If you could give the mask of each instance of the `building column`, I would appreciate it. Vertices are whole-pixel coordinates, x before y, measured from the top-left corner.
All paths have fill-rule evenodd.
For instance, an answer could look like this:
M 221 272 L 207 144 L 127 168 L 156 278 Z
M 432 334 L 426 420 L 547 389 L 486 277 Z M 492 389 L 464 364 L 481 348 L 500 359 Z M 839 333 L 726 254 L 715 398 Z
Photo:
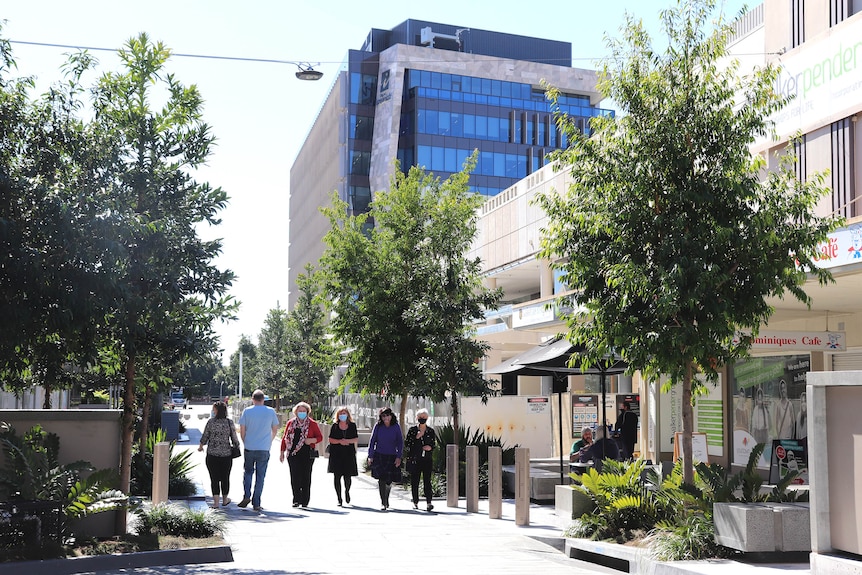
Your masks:
M 552 269 L 550 267 L 550 260 L 539 260 L 540 268 L 540 297 L 543 298 L 554 296 L 554 278 Z

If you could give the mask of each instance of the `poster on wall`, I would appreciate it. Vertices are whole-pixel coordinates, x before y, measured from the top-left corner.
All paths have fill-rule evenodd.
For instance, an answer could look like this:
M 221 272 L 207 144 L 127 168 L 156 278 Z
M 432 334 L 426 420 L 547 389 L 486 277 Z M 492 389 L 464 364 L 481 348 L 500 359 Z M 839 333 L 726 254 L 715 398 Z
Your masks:
M 782 480 L 790 473 L 794 472 L 798 474 L 791 482 L 798 485 L 808 484 L 807 449 L 807 438 L 796 440 L 785 440 L 777 439 L 772 441 L 772 454 L 769 477 L 769 483 L 777 483 Z
M 698 378 L 702 381 L 707 394 L 697 397 L 693 411 L 694 425 L 694 432 L 704 434 L 706 438 L 706 449 L 710 456 L 720 457 L 724 456 L 723 403 L 722 399 L 723 387 L 723 381 L 720 376 L 716 383 L 706 383 L 704 376 L 699 374 Z M 674 434 L 683 432 L 682 419 L 682 385 L 678 384 L 670 387 L 669 391 L 660 393 L 661 440 L 660 447 L 663 452 L 674 452 Z M 661 377 L 661 386 L 667 383 L 667 377 Z
M 733 441 L 732 464 L 746 466 L 750 452 L 756 444 L 763 443 L 766 447 L 758 462 L 758 468 L 770 469 L 774 440 L 801 440 L 807 437 L 807 409 L 805 389 L 807 374 L 810 370 L 810 356 L 806 354 L 751 358 L 736 363 L 733 368 L 733 383 L 734 405 L 732 414 L 733 428 Z
M 693 412 L 694 420 L 694 431 L 705 435 L 706 441 L 706 447 L 709 455 L 720 457 L 724 456 L 724 451 L 723 394 L 723 385 L 720 373 L 718 380 L 713 383 L 707 382 L 703 376 L 697 376 L 703 384 L 703 389 L 708 393 L 697 396 Z
M 592 427 L 596 425 L 598 421 L 598 407 L 599 401 L 597 395 L 578 395 L 572 394 L 572 438 L 580 438 L 583 427 L 588 426 Z

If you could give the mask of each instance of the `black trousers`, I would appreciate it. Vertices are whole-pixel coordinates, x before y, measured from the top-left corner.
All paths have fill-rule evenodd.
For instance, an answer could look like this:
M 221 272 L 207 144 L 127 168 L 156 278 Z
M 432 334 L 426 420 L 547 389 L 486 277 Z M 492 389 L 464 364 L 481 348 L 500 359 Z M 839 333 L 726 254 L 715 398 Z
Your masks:
M 293 498 L 293 503 L 305 506 L 309 505 L 310 497 L 310 490 L 312 470 L 314 460 L 309 457 L 309 450 L 302 448 L 297 455 L 288 456 L 287 460 L 289 465 Z
M 412 499 L 414 503 L 418 503 L 419 499 L 419 490 L 420 474 L 422 478 L 426 501 L 429 505 L 432 500 L 433 491 L 431 482 L 432 470 L 432 457 L 430 453 L 424 457 L 419 457 L 416 461 L 415 467 L 411 472 L 411 477 Z
M 233 460 L 231 456 L 221 457 L 206 454 L 205 463 L 210 477 L 212 494 L 215 502 L 219 502 L 219 496 L 227 497 L 229 492 L 230 484 L 230 475 Z

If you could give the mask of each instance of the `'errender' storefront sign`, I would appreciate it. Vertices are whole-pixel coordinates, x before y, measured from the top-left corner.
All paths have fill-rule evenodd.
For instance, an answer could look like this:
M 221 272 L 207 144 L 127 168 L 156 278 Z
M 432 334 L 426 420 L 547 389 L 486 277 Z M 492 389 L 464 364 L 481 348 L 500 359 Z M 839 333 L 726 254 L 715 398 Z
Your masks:
M 787 138 L 799 130 L 808 131 L 835 119 L 847 116 L 858 108 L 862 86 L 862 20 L 855 19 L 832 28 L 830 34 L 805 43 L 805 48 L 780 58 L 781 69 L 776 88 L 781 95 L 793 98 L 787 106 L 771 117 L 774 122 L 778 138 Z M 759 144 L 766 140 L 761 138 Z

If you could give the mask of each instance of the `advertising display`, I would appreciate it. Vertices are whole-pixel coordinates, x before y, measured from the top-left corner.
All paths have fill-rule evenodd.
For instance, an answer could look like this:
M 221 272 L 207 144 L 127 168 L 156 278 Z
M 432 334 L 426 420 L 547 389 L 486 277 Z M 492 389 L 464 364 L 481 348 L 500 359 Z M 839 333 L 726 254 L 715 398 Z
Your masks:
M 751 451 L 756 444 L 763 443 L 766 447 L 758 463 L 758 468 L 769 469 L 772 458 L 773 440 L 801 440 L 807 436 L 807 409 L 805 393 L 806 376 L 810 369 L 810 358 L 808 354 L 753 358 L 736 363 L 733 368 L 733 390 L 734 396 L 733 419 L 733 441 L 732 464 L 746 465 Z
M 773 441 L 769 479 L 770 483 L 777 483 L 785 478 L 789 473 L 796 472 L 798 473 L 792 484 L 808 484 L 807 449 L 807 439 L 793 440 L 784 440 L 778 439 Z

